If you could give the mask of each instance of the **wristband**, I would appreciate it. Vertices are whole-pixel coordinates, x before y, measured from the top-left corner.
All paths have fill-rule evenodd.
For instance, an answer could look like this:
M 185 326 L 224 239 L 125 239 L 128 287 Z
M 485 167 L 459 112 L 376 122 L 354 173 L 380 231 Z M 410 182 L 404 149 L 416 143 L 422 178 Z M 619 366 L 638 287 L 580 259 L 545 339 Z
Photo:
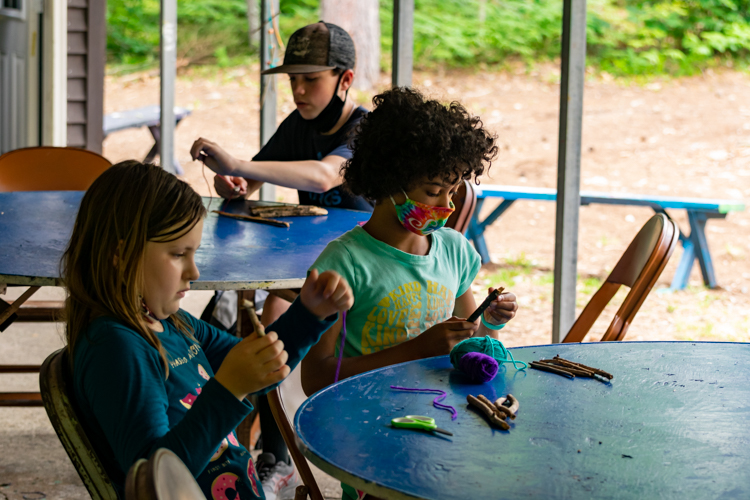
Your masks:
M 495 325 L 490 323 L 486 321 L 484 314 L 482 314 L 481 317 L 481 321 L 484 326 L 491 330 L 495 330 L 496 331 L 501 329 L 508 323 L 504 323 L 499 325 Z

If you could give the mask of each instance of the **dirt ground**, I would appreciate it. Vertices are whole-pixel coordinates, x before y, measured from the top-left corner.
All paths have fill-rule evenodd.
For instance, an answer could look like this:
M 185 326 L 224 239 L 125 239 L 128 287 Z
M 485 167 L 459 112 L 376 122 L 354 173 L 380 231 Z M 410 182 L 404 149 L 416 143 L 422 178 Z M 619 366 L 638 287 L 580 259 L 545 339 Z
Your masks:
M 729 71 L 718 73 L 710 71 L 699 77 L 634 84 L 591 73 L 585 86 L 581 175 L 583 190 L 744 200 L 750 193 L 750 75 Z M 559 92 L 559 69 L 548 65 L 531 72 L 416 72 L 414 85 L 440 101 L 459 100 L 498 135 L 501 153 L 481 182 L 517 186 L 556 187 Z M 708 222 L 707 233 L 720 289 L 708 290 L 703 287 L 699 269 L 695 264 L 687 290 L 669 294 L 652 292 L 633 323 L 625 340 L 697 340 L 750 341 L 750 270 L 749 211 Z M 551 340 L 552 272 L 554 257 L 555 204 L 548 202 L 519 201 L 485 233 L 493 263 L 484 267 L 474 287 L 480 301 L 490 283 L 507 287 L 518 295 L 521 310 L 511 326 L 502 331 L 502 341 L 509 346 L 547 343 Z M 194 111 L 176 130 L 177 155 L 185 170 L 185 179 L 204 195 L 209 189 L 199 164 L 190 162 L 189 147 L 200 136 L 215 140 L 236 156 L 250 159 L 259 148 L 258 72 L 253 68 L 218 69 L 188 68 L 177 80 L 176 103 Z M 608 274 L 637 231 L 653 213 L 649 208 L 596 205 L 581 208 L 578 267 L 580 278 L 577 302 L 581 309 Z M 108 113 L 158 102 L 159 78 L 145 73 L 106 79 L 105 109 Z M 142 129 L 118 132 L 105 139 L 104 154 L 113 161 L 144 157 L 152 143 L 148 130 Z M 279 78 L 278 120 L 294 110 L 287 82 Z M 599 340 L 624 295 L 621 291 L 588 338 Z M 683 249 L 677 249 L 656 288 L 668 288 Z M 279 200 L 296 202 L 296 191 L 277 187 Z M 358 102 L 370 108 L 373 92 L 352 92 Z M 683 231 L 690 230 L 684 210 L 671 212 Z M 389 75 L 383 75 L 378 91 L 389 87 Z M 486 213 L 498 204 L 487 201 Z

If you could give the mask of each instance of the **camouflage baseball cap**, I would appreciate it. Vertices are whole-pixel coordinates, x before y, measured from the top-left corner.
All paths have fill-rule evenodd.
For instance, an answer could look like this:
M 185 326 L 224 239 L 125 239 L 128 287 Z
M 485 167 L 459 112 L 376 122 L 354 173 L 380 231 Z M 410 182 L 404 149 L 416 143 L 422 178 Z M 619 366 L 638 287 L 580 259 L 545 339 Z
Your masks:
M 292 34 L 286 48 L 283 65 L 263 71 L 262 75 L 282 73 L 312 73 L 337 68 L 346 70 L 354 68 L 356 58 L 354 44 L 349 34 L 339 26 L 321 21 L 304 27 Z

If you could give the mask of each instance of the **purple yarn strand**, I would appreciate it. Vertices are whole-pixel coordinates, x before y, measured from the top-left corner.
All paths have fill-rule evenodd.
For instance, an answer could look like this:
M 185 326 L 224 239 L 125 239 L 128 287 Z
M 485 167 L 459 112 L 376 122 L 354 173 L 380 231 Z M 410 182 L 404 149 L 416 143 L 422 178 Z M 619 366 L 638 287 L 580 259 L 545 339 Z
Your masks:
M 446 392 L 442 390 L 434 389 L 409 388 L 391 385 L 390 387 L 391 389 L 407 391 L 412 392 L 416 392 L 439 393 L 439 395 L 433 399 L 433 406 L 436 408 L 445 410 L 450 411 L 452 415 L 451 419 L 453 420 L 457 419 L 457 412 L 454 407 L 449 405 L 441 404 L 440 401 L 444 400 L 447 396 Z
M 339 378 L 340 369 L 343 356 L 343 352 L 347 333 L 346 330 L 346 311 L 343 311 L 342 316 L 342 335 L 339 352 L 339 355 L 335 374 L 334 383 L 338 382 Z

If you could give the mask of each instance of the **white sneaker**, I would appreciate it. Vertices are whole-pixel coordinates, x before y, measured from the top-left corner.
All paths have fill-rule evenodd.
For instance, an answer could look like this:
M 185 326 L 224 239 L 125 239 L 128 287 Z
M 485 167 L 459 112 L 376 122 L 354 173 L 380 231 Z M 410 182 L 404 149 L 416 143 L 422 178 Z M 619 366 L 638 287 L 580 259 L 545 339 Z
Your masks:
M 286 464 L 285 462 L 276 462 L 275 456 L 271 453 L 262 453 L 256 462 L 256 468 L 265 494 L 266 500 L 293 500 L 295 496 L 296 487 L 301 484 L 299 477 L 293 465 Z

